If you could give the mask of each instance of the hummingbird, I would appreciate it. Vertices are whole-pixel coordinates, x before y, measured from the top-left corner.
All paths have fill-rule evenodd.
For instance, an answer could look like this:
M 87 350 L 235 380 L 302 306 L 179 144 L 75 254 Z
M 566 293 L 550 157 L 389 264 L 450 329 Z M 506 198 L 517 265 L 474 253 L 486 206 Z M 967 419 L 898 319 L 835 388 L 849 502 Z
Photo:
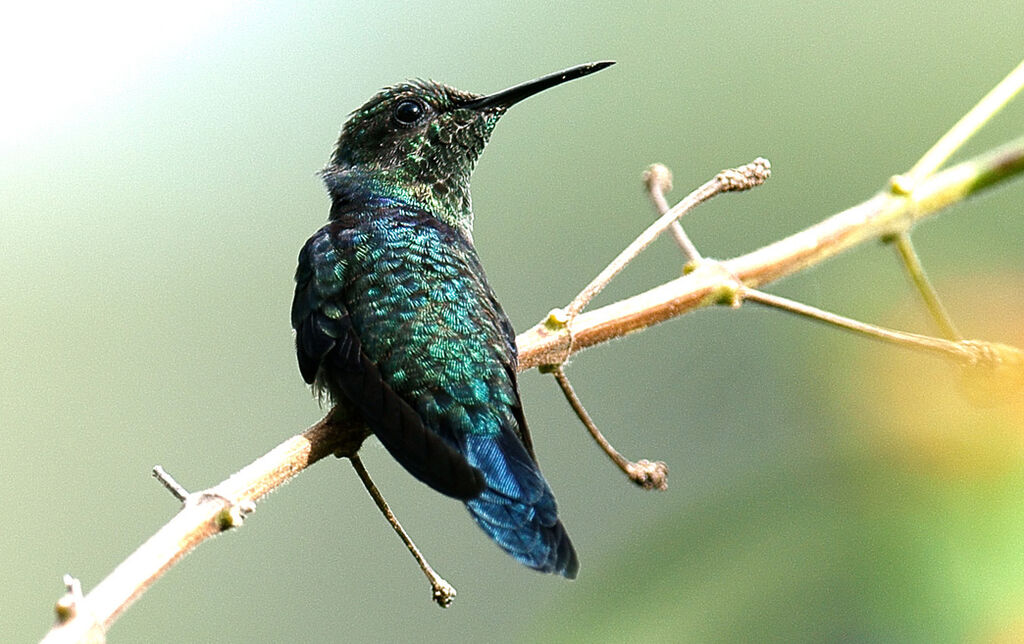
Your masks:
M 301 375 L 317 394 L 361 419 L 389 452 L 410 474 L 440 493 L 462 501 L 484 532 L 517 561 L 539 571 L 575 578 L 579 567 L 576 552 L 558 516 L 554 495 L 539 469 L 518 391 L 516 333 L 487 280 L 473 243 L 473 215 L 470 192 L 470 176 L 497 122 L 513 104 L 546 89 L 593 73 L 614 64 L 605 60 L 573 67 L 485 96 L 430 81 L 412 80 L 385 88 L 350 115 L 342 129 L 330 161 L 321 174 L 332 202 L 328 222 L 306 242 L 299 255 L 291 317 Z

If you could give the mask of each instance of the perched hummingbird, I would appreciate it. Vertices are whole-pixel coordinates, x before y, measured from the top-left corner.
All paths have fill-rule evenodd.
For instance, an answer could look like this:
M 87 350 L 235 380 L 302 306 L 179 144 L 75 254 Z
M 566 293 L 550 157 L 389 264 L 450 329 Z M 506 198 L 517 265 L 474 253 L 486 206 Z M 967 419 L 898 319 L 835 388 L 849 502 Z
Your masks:
M 439 492 L 463 501 L 478 524 L 501 548 L 529 567 L 574 578 L 579 568 L 576 553 L 558 516 L 553 493 L 537 467 L 517 387 L 517 350 L 514 330 L 487 281 L 472 240 L 470 176 L 499 118 L 515 103 L 545 89 L 598 71 L 614 63 L 607 61 L 573 67 L 484 97 L 433 82 L 411 81 L 386 88 L 353 113 L 343 127 L 332 158 L 322 174 L 332 201 L 328 224 L 315 233 L 300 251 L 291 316 L 301 374 L 320 394 L 360 416 L 394 458 L 414 476 Z

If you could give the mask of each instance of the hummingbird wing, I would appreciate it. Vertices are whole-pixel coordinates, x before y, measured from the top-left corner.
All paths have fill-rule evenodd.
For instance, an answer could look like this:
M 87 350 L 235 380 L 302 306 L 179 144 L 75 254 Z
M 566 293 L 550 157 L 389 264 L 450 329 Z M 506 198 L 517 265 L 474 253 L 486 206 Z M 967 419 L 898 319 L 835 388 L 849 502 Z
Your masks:
M 504 549 L 527 566 L 574 577 L 579 566 L 572 545 L 558 517 L 554 497 L 532 456 L 516 380 L 517 357 L 514 332 L 487 281 L 474 249 L 462 235 L 427 213 L 394 208 L 376 210 L 372 216 L 342 215 L 315 234 L 301 254 L 293 318 L 302 376 L 327 388 L 333 397 L 350 401 L 362 410 L 370 427 L 393 456 L 416 477 L 441 492 L 462 499 L 479 525 Z M 369 391 L 375 398 L 369 407 L 361 400 Z
M 383 378 L 376 364 L 365 354 L 343 297 L 345 274 L 357 232 L 329 224 L 310 239 L 300 252 L 292 310 L 292 325 L 296 332 L 296 346 L 300 372 L 306 382 L 327 393 L 338 403 L 351 402 L 360 411 L 364 419 L 385 446 L 409 472 L 443 494 L 463 499 L 476 497 L 484 487 L 482 474 L 466 462 L 466 458 L 425 426 L 421 417 Z M 419 456 L 415 459 L 398 458 L 397 454 Z

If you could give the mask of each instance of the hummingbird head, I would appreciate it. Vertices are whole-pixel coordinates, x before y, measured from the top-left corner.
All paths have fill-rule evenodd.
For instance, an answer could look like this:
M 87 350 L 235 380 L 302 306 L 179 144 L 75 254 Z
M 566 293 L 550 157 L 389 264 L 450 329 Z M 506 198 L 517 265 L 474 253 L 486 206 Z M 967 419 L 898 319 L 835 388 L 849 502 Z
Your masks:
M 515 103 L 552 86 L 590 74 L 613 64 L 610 60 L 573 67 L 487 96 L 464 92 L 433 81 L 410 81 L 385 88 L 352 114 L 343 127 L 330 163 L 323 174 L 336 206 L 367 192 L 399 199 L 423 208 L 471 238 L 472 213 L 469 183 L 471 174 L 498 120 Z

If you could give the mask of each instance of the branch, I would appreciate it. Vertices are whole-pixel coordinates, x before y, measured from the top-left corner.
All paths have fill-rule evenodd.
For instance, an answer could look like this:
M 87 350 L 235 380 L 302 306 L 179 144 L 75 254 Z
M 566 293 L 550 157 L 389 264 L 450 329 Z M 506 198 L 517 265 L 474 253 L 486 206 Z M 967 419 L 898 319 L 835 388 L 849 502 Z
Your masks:
M 729 300 L 739 284 L 755 288 L 816 265 L 866 241 L 897 235 L 919 222 L 968 197 L 1024 171 L 1024 136 L 995 150 L 949 168 L 925 180 L 909 195 L 895 195 L 887 189 L 867 200 L 793 235 L 747 254 L 721 262 L 705 261 L 688 274 L 642 293 L 579 315 L 567 326 L 560 315 L 553 315 L 516 337 L 520 350 L 520 369 L 525 370 L 548 364 L 561 364 L 571 355 L 590 347 L 706 306 Z
M 254 503 L 285 483 L 307 467 L 333 453 L 344 455 L 355 452 L 367 434 L 365 428 L 345 420 L 333 411 L 302 434 L 292 437 L 212 489 L 187 495 L 181 510 L 155 534 L 119 565 L 84 598 L 72 587 L 73 577 L 66 580 L 70 592 L 58 602 L 58 622 L 42 641 L 46 643 L 99 641 L 116 619 L 158 578 L 200 543 L 241 523 L 242 515 L 253 509 Z
M 643 489 L 667 491 L 667 479 L 668 469 L 666 464 L 660 461 L 654 462 L 644 459 L 637 462 L 629 461 L 610 444 L 597 427 L 573 388 L 565 373 L 562 365 L 553 367 L 552 372 L 559 386 L 570 405 L 597 444 L 622 472 L 626 474 L 632 481 Z
M 909 194 L 915 190 L 920 181 L 931 175 L 1004 107 L 1024 88 L 1024 61 L 1022 61 L 928 150 L 906 174 L 894 176 L 891 180 L 891 186 L 894 191 L 903 194 Z
M 673 228 L 683 239 L 687 238 L 678 223 L 678 219 L 713 197 L 722 193 L 744 191 L 762 184 L 770 175 L 770 163 L 765 159 L 759 158 L 741 167 L 721 171 L 713 178 L 692 192 L 675 206 L 667 210 L 632 242 L 576 296 L 559 317 L 565 317 L 566 323 L 576 317 L 597 294 L 634 259 L 667 229 Z M 687 242 L 692 250 L 691 260 L 696 261 L 700 259 L 700 254 Z M 658 172 L 649 170 L 648 177 Z
M 957 329 L 951 317 L 941 301 L 936 290 L 927 277 L 922 264 L 914 248 L 909 235 L 904 232 L 894 238 L 893 242 L 905 269 L 913 284 L 920 294 L 940 331 L 946 339 L 955 340 L 960 340 L 964 337 Z
M 756 287 L 812 266 L 868 240 L 899 234 L 918 222 L 983 189 L 1002 182 L 1024 170 L 1024 137 L 1007 145 L 923 180 L 909 195 L 884 192 L 796 234 L 748 254 L 721 262 L 704 261 L 688 274 L 640 294 L 571 318 L 555 314 L 517 337 L 520 372 L 543 365 L 559 365 L 578 351 L 720 301 L 733 301 L 738 285 Z M 355 454 L 368 431 L 334 411 L 306 431 L 291 438 L 214 488 L 186 495 L 183 509 L 83 598 L 72 578 L 65 580 L 70 592 L 58 602 L 58 621 L 43 642 L 102 641 L 103 635 L 119 615 L 152 583 L 202 541 L 240 524 L 242 516 L 267 494 L 325 456 Z
M 446 608 L 451 605 L 457 593 L 455 589 L 444 579 L 434 571 L 415 544 L 403 528 L 372 480 L 357 454 L 351 454 L 349 458 L 352 465 L 368 492 L 386 519 L 401 539 L 418 564 L 430 583 L 434 600 L 441 608 Z

